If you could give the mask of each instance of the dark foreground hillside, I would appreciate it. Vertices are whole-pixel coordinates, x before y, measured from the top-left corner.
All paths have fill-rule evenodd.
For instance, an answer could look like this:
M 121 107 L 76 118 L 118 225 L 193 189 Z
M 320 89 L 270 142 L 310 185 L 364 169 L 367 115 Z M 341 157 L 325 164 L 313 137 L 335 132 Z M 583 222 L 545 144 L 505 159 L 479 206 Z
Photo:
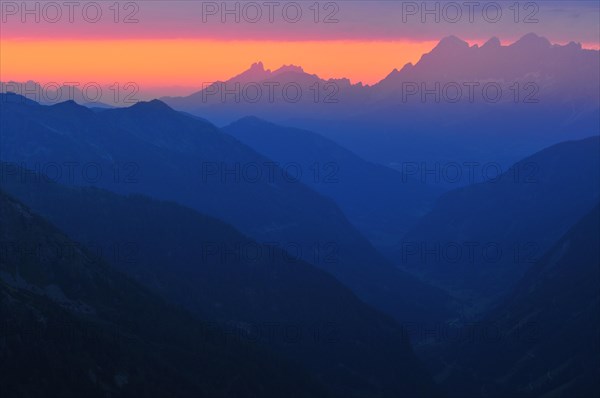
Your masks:
M 0 241 L 2 245 L 0 268 L 0 394 L 3 398 L 16 397 L 200 397 L 319 397 L 329 395 L 300 370 L 247 344 L 231 341 L 224 344 L 218 330 L 169 305 L 112 269 L 19 203 L 0 192 Z
M 39 179 L 23 180 L 17 177 L 20 173 L 11 173 L 4 180 L 5 189 L 66 232 L 74 240 L 103 256 L 116 268 L 134 278 L 172 302 L 188 309 L 202 318 L 219 324 L 230 339 L 239 339 L 260 344 L 303 366 L 332 391 L 346 397 L 390 397 L 420 395 L 433 396 L 432 382 L 413 353 L 404 330 L 391 318 L 379 313 L 357 299 L 353 293 L 325 272 L 276 247 L 259 244 L 221 221 L 173 203 L 157 201 L 140 195 L 122 196 L 101 189 L 69 187 Z M 14 165 L 3 165 L 14 171 Z

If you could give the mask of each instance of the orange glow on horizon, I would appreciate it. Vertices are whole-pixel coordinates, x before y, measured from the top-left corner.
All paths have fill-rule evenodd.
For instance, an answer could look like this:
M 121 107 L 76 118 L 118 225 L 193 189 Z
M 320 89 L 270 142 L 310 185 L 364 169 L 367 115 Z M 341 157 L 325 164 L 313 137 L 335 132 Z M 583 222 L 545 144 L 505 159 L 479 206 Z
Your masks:
M 62 84 L 72 82 L 83 84 L 93 82 L 106 85 L 134 82 L 141 88 L 140 96 L 148 98 L 161 95 L 186 95 L 198 90 L 206 83 L 228 79 L 248 69 L 252 63 L 262 61 L 267 69 L 275 70 L 281 66 L 292 64 L 302 66 L 307 73 L 315 74 L 325 79 L 346 77 L 354 83 L 374 84 L 384 78 L 395 68 L 401 69 L 408 62 L 416 63 L 424 53 L 428 52 L 437 45 L 437 41 L 368 41 L 364 40 L 332 41 L 232 41 L 201 39 L 156 39 L 62 40 L 9 39 L 0 41 L 2 56 L 0 60 L 0 80 L 22 82 L 32 80 L 43 84 L 51 82 Z M 598 43 L 584 43 L 583 48 L 598 49 Z M 470 45 L 483 44 L 485 40 L 469 40 Z
M 119 82 L 134 82 L 143 87 L 161 87 L 180 86 L 194 88 L 201 87 L 203 83 L 229 79 L 247 69 L 254 62 L 262 61 L 267 69 L 275 70 L 281 66 L 292 64 L 302 66 L 307 73 L 316 74 L 325 79 L 347 77 L 354 83 L 373 84 L 382 79 L 395 68 L 400 68 L 409 62 L 416 63 L 423 54 L 430 51 L 438 43 L 434 41 L 416 42 L 402 41 L 223 41 L 196 39 L 174 40 L 20 40 L 13 39 L 0 42 L 2 53 L 0 68 L 2 81 L 22 81 L 33 80 L 41 83 L 52 82 L 97 82 L 101 84 Z

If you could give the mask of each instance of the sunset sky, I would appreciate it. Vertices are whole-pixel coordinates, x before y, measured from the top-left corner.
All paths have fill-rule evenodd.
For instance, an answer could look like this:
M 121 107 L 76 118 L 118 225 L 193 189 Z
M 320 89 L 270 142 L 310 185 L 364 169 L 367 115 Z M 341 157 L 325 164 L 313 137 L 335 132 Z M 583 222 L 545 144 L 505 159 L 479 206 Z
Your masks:
M 0 80 L 55 82 L 98 82 L 103 84 L 135 82 L 145 89 L 175 94 L 194 91 L 205 82 L 226 79 L 246 69 L 254 62 L 262 61 L 266 68 L 275 69 L 285 64 L 302 65 L 306 71 L 325 78 L 346 77 L 353 82 L 374 83 L 408 62 L 417 62 L 423 53 L 430 51 L 441 38 L 453 34 L 471 43 L 482 43 L 494 35 L 507 45 L 530 31 L 545 37 L 555 43 L 581 42 L 584 47 L 598 49 L 598 7 L 591 1 L 568 1 L 520 2 L 517 13 L 512 2 L 482 2 L 471 10 L 462 6 L 458 9 L 455 5 L 463 2 L 429 2 L 426 10 L 421 8 L 421 2 L 373 1 L 301 2 L 227 2 L 175 1 L 145 1 L 116 3 L 112 1 L 81 2 L 69 9 L 60 2 L 2 2 L 0 34 Z

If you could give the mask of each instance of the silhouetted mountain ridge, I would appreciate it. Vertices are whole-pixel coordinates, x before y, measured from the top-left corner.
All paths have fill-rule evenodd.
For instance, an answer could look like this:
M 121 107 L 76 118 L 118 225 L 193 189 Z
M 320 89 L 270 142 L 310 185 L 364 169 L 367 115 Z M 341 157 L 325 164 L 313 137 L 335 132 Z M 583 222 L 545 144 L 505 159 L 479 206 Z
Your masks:
M 302 177 L 302 181 L 318 192 L 335 200 L 353 224 L 380 250 L 389 250 L 415 222 L 431 208 L 437 192 L 418 180 L 394 170 L 366 161 L 332 141 L 318 134 L 304 130 L 281 126 L 253 117 L 245 117 L 222 129 L 265 156 L 282 164 L 300 164 L 305 172 Z
M 257 153 L 237 140 L 208 123 L 161 106 L 159 110 L 147 108 L 150 104 L 140 104 L 132 108 L 112 109 L 97 112 L 76 108 L 69 112 L 58 112 L 51 106 L 30 107 L 17 103 L 10 103 L 0 109 L 2 132 L 2 160 L 32 167 L 53 164 L 76 164 L 76 172 L 72 178 L 65 172 L 58 181 L 73 185 L 92 185 L 123 194 L 140 193 L 162 200 L 170 200 L 225 221 L 259 242 L 270 242 L 285 247 L 298 247 L 302 258 L 330 273 L 351 289 L 364 301 L 393 316 L 401 322 L 447 319 L 453 316 L 450 301 L 441 290 L 428 287 L 389 264 L 348 221 L 333 201 L 314 192 L 281 168 L 273 166 L 273 161 Z M 82 169 L 90 164 L 101 172 L 98 178 L 87 178 Z M 250 166 L 255 174 L 257 169 L 261 178 L 247 178 L 241 171 Z M 333 250 L 334 260 L 326 262 L 322 259 L 325 246 Z

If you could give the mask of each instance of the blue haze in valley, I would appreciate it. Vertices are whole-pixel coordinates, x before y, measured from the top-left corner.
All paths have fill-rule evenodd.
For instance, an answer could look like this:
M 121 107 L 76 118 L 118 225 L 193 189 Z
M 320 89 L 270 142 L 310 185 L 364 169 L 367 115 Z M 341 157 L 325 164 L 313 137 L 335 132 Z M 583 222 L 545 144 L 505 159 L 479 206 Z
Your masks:
M 376 85 L 351 84 L 347 79 L 324 80 L 293 65 L 270 71 L 259 62 L 227 81 L 216 83 L 186 97 L 166 97 L 125 107 L 86 103 L 80 96 L 61 103 L 38 102 L 12 91 L 10 82 L 3 83 L 0 104 L 0 393 L 2 397 L 386 397 L 592 397 L 600 394 L 600 213 L 600 54 L 575 43 L 556 45 L 535 34 L 528 34 L 509 46 L 493 38 L 481 46 L 471 46 L 456 36 L 446 37 L 417 63 L 398 68 Z M 294 102 L 282 92 L 250 101 L 245 91 L 222 96 L 224 88 L 293 84 L 306 94 Z

